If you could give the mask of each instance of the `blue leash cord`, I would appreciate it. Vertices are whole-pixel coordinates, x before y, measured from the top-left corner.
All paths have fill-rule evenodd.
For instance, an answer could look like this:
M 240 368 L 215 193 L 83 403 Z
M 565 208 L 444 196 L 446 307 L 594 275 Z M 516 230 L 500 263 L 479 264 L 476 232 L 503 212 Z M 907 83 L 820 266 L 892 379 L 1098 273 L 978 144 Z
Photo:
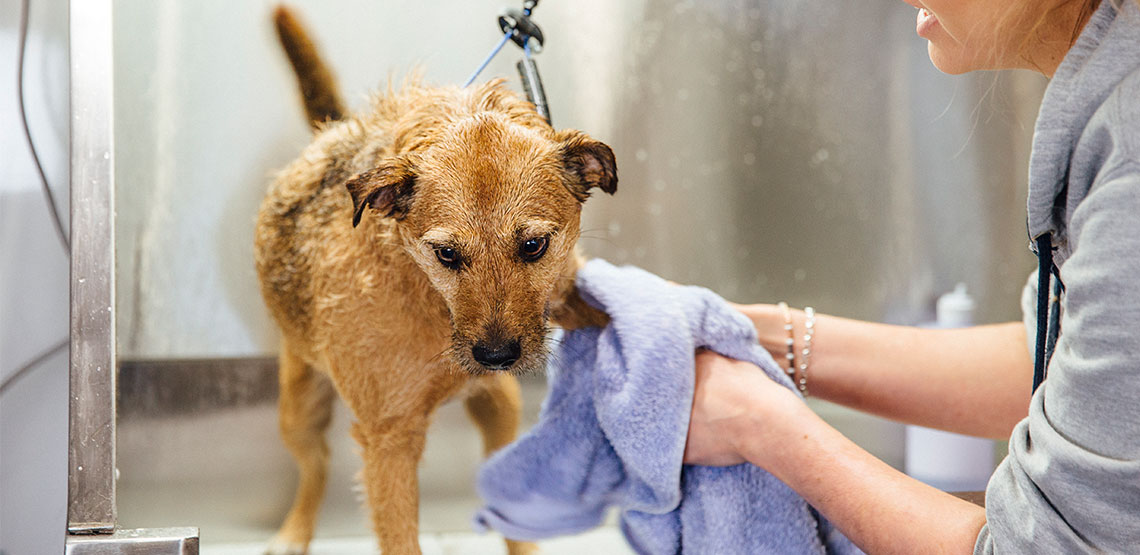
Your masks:
M 523 50 L 524 58 L 516 64 L 528 100 L 534 105 L 537 112 L 550 124 L 551 120 L 549 108 L 537 66 L 532 58 L 531 40 L 537 41 L 537 48 L 540 52 L 544 41 L 541 29 L 529 19 L 533 7 L 537 4 L 537 0 L 527 0 L 524 4 L 524 10 L 507 10 L 498 18 L 500 29 L 504 31 L 503 37 L 464 84 L 463 88 L 469 87 L 509 40 L 513 40 Z
M 507 41 L 512 39 L 524 49 L 525 57 L 530 59 L 530 40 L 533 36 L 540 46 L 543 42 L 541 29 L 530 21 L 529 17 L 539 0 L 526 0 L 524 4 L 524 9 L 520 11 L 514 10 L 506 10 L 499 18 L 499 25 L 504 32 L 504 36 L 462 86 L 465 88 L 473 83 L 478 76 L 505 45 Z
M 493 59 L 512 36 L 512 32 L 507 32 L 496 46 L 467 80 L 463 86 L 464 88 L 470 85 Z M 529 43 L 527 48 L 529 52 Z

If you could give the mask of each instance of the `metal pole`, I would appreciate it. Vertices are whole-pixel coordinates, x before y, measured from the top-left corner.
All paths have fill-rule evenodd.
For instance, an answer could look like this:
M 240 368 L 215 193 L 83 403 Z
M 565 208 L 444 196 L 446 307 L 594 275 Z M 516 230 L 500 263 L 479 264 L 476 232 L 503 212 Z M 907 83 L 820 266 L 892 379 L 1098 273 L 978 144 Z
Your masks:
M 116 521 L 115 444 L 116 361 L 115 356 L 113 94 L 112 0 L 87 0 L 69 3 L 70 92 L 71 276 L 68 529 L 69 533 L 111 533 Z
M 71 287 L 68 510 L 68 534 L 65 551 L 69 555 L 198 555 L 199 538 L 197 528 L 116 529 L 116 427 L 117 365 L 115 327 L 114 174 L 113 49 L 112 0 L 83 0 L 69 4 L 70 64 Z

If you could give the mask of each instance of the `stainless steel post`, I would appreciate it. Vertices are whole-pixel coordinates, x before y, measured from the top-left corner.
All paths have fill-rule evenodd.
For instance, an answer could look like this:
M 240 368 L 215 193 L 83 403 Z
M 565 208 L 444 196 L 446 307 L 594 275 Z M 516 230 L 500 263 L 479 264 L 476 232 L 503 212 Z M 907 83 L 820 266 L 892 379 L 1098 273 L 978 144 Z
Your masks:
M 68 529 L 70 533 L 108 533 L 114 530 L 116 515 L 115 488 L 115 415 L 116 381 L 114 299 L 113 75 L 112 0 L 88 0 L 70 3 L 70 63 L 71 143 L 70 147 L 71 203 L 71 283 Z
M 98 554 L 153 555 L 164 554 L 194 555 L 198 554 L 198 530 L 194 528 L 116 530 L 116 385 L 114 199 L 113 49 L 112 0 L 87 0 L 69 4 L 70 52 L 71 283 L 68 529 L 66 554 Z

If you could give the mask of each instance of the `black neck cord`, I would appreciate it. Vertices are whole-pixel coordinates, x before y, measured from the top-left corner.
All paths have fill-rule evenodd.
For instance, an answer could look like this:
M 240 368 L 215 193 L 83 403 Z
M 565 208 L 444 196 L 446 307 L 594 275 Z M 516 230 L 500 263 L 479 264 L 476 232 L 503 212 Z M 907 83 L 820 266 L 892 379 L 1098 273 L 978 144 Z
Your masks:
M 1052 356 L 1060 330 L 1059 314 L 1060 308 L 1059 298 L 1063 290 L 1063 285 L 1060 279 L 1059 272 L 1053 261 L 1052 233 L 1044 233 L 1035 239 L 1038 261 L 1037 323 L 1032 391 L 1036 391 L 1046 377 L 1047 366 Z M 1056 276 L 1055 280 L 1050 278 Z

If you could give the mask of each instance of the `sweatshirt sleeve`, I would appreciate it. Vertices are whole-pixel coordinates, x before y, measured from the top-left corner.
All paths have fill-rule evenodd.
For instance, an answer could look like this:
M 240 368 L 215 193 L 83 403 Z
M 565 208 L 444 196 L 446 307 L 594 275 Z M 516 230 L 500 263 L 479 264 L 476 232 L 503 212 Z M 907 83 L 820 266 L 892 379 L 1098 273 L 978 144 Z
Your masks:
M 1070 230 L 1073 251 L 1060 270 L 1066 290 L 1062 304 L 1061 334 L 1044 383 L 1033 396 L 1028 417 L 1017 425 L 1011 437 L 1008 457 L 1000 464 L 987 488 L 987 522 L 976 542 L 975 553 L 1039 553 L 1134 552 L 1140 544 L 1140 162 L 1133 160 L 1116 167 L 1099 181 L 1073 213 Z

